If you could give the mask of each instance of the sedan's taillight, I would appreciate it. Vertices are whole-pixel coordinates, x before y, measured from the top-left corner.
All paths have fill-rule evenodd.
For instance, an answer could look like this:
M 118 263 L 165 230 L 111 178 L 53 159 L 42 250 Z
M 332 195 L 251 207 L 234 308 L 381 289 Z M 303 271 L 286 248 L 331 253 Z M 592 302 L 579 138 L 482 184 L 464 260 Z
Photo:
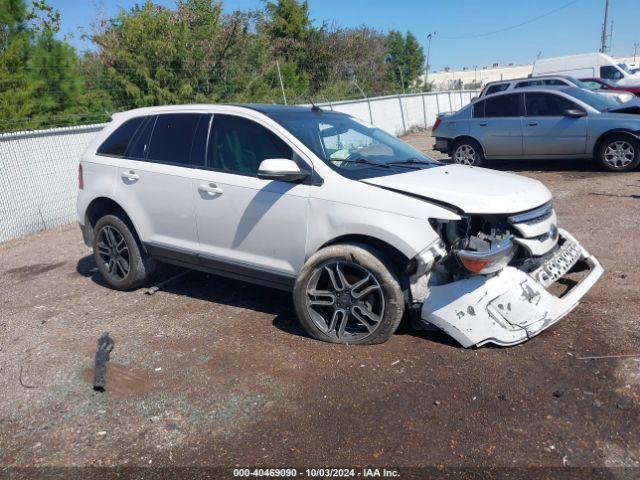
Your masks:
M 435 122 L 432 128 L 432 131 L 435 131 L 437 129 L 441 122 L 441 117 L 437 117 Z
M 83 170 L 82 164 L 79 164 L 78 167 L 78 188 L 82 191 L 84 187 Z

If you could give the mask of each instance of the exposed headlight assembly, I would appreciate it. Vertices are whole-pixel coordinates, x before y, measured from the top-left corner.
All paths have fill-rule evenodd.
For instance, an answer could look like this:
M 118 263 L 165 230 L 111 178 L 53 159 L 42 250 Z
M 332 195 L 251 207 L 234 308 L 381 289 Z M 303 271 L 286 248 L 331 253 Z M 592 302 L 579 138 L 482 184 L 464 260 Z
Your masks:
M 485 250 L 457 249 L 453 251 L 462 266 L 470 272 L 478 274 L 488 274 L 498 272 L 508 265 L 515 255 L 516 247 L 512 241 L 512 237 L 507 237 L 499 242 L 490 244 L 489 248 Z
M 459 221 L 444 221 L 432 219 L 431 224 L 451 248 L 451 255 L 464 270 L 474 274 L 489 274 L 498 272 L 508 265 L 514 257 L 518 247 L 513 241 L 513 237 L 499 217 L 487 218 L 479 216 L 468 216 Z

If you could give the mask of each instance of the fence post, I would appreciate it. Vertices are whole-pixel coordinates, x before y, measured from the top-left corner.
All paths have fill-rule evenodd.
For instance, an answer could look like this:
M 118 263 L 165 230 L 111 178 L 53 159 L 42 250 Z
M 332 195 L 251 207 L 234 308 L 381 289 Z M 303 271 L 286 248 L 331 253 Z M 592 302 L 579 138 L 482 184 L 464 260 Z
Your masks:
M 450 90 L 446 93 L 448 93 L 449 105 L 449 110 L 452 111 L 453 111 L 452 108 L 452 101 L 451 92 Z
M 438 99 L 439 95 L 437 91 L 435 94 L 435 95 L 437 107 L 437 113 L 439 114 L 441 113 L 440 109 L 439 98 Z
M 425 98 L 424 92 L 421 93 L 421 94 L 423 109 L 424 124 L 424 128 L 426 129 L 428 128 L 427 121 L 427 114 Z
M 370 101 L 368 96 L 366 99 L 367 103 L 370 120 L 370 122 L 373 126 L 373 119 L 371 106 Z
M 400 107 L 400 110 L 403 128 L 403 134 L 406 134 L 407 132 L 405 120 L 404 115 L 404 109 L 402 103 L 402 99 L 400 94 L 398 94 L 398 98 Z

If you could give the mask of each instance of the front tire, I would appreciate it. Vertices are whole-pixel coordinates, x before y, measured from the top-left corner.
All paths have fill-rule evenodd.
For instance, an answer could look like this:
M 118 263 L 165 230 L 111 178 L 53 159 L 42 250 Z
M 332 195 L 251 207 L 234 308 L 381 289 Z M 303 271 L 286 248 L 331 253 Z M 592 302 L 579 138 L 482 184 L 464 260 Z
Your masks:
M 293 295 L 296 312 L 302 325 L 309 335 L 316 339 L 332 343 L 353 344 L 376 344 L 385 342 L 393 335 L 401 321 L 404 311 L 404 297 L 396 267 L 380 252 L 366 244 L 334 244 L 320 250 L 309 259 L 303 268 L 296 282 Z
M 481 166 L 484 161 L 484 155 L 481 146 L 477 141 L 470 139 L 462 139 L 455 142 L 452 148 L 451 156 L 454 163 L 471 166 Z
M 635 169 L 640 163 L 640 143 L 631 137 L 624 135 L 612 135 L 604 140 L 601 144 L 598 150 L 598 161 L 604 168 L 610 171 L 621 172 L 627 172 Z
M 156 267 L 156 262 L 142 251 L 132 231 L 133 227 L 116 215 L 109 214 L 104 216 L 97 221 L 94 230 L 94 237 L 93 246 L 95 263 L 102 276 L 111 287 L 118 290 L 130 290 L 140 287 L 152 277 Z

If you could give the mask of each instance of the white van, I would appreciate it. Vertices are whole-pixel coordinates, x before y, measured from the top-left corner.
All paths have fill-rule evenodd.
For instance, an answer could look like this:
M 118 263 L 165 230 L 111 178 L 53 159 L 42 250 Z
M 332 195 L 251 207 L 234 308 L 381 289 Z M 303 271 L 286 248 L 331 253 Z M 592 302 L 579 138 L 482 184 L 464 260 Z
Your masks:
M 624 64 L 618 64 L 614 59 L 607 55 L 602 53 L 591 53 L 587 54 L 582 54 L 544 59 L 540 59 L 534 62 L 532 76 L 547 75 L 566 75 L 578 78 L 601 78 L 615 81 L 622 86 L 630 86 L 640 85 L 640 77 L 630 73 Z

